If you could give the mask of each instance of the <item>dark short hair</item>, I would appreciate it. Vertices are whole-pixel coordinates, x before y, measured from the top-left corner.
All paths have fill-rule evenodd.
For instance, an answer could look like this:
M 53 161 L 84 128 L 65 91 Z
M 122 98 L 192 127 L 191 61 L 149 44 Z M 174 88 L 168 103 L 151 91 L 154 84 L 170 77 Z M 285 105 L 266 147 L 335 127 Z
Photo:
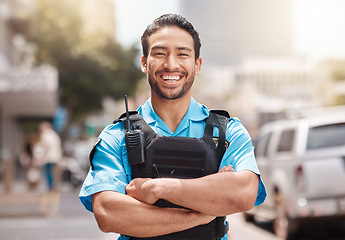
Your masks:
M 141 41 L 143 53 L 144 57 L 147 58 L 148 54 L 148 43 L 150 36 L 161 28 L 167 26 L 175 26 L 180 28 L 186 31 L 192 36 L 194 44 L 195 58 L 195 60 L 199 58 L 200 54 L 200 50 L 201 44 L 199 36 L 199 34 L 194 28 L 192 24 L 183 17 L 181 15 L 175 14 L 164 14 L 158 18 L 153 21 L 146 29 L 141 38 Z

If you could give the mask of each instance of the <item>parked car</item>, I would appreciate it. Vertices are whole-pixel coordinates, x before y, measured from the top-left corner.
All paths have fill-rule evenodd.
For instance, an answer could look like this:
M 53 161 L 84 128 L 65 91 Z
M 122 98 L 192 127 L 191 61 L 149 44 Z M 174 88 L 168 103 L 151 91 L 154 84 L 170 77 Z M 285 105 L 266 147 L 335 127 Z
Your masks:
M 268 195 L 264 204 L 244 214 L 246 220 L 260 219 L 265 220 L 272 220 L 274 232 L 284 239 L 299 239 L 296 237 L 305 224 L 314 221 L 323 221 L 329 218 L 345 217 L 345 116 L 328 116 L 321 118 L 308 118 L 270 122 L 261 127 L 255 150 L 256 157 Z

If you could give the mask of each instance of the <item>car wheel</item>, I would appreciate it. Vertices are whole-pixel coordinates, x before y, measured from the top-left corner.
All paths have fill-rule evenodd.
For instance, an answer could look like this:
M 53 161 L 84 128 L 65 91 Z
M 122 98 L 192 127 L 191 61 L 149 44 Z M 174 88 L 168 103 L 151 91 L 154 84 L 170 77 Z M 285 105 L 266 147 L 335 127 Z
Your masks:
M 276 217 L 273 221 L 273 229 L 276 235 L 280 237 L 285 240 L 294 240 L 298 239 L 298 230 L 297 223 L 293 221 L 288 216 L 281 196 L 279 192 L 276 192 L 274 197 L 275 199 L 276 213 Z

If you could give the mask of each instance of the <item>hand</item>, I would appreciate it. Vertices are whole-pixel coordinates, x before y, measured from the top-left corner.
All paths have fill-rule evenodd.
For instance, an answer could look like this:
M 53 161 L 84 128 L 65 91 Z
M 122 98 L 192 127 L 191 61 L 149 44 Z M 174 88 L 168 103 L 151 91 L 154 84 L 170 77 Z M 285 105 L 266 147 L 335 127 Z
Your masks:
M 153 183 L 153 179 L 149 178 L 134 178 L 126 187 L 126 191 L 127 195 L 132 197 L 138 200 L 149 204 L 153 204 L 159 199 L 155 197 L 155 196 L 153 192 L 153 187 L 154 187 Z
M 230 172 L 234 172 L 234 170 L 232 166 L 233 165 L 228 165 L 230 166 L 225 166 L 220 169 L 218 173 Z

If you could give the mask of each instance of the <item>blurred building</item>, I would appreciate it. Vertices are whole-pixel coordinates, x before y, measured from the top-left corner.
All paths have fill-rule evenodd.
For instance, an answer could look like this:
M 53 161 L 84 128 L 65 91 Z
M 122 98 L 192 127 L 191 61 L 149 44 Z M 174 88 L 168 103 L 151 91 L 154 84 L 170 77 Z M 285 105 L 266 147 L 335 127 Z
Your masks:
M 302 102 L 312 94 L 309 86 L 312 82 L 311 71 L 297 66 L 292 67 L 294 60 L 280 60 L 294 58 L 293 13 L 293 1 L 287 0 L 280 1 L 270 0 L 257 1 L 253 0 L 244 1 L 240 0 L 217 0 L 213 1 L 201 0 L 190 0 L 188 1 L 180 1 L 180 12 L 191 22 L 198 31 L 201 39 L 201 56 L 203 60 L 203 68 L 199 83 L 199 92 L 208 92 L 207 87 L 211 80 L 214 91 L 209 94 L 202 94 L 203 98 L 207 105 L 213 108 L 225 108 L 249 122 L 255 122 L 253 128 L 257 127 L 257 116 L 262 110 L 273 111 L 282 110 L 286 105 L 286 98 L 290 101 L 298 94 L 298 102 L 303 98 Z M 268 97 L 272 100 L 267 102 Z
M 211 108 L 226 108 L 233 116 L 239 116 L 254 137 L 259 126 L 266 121 L 287 117 L 286 113 L 296 110 L 317 108 L 334 105 L 345 104 L 345 66 L 344 61 L 328 61 L 317 63 L 296 56 L 294 52 L 293 1 L 289 0 L 276 1 L 272 0 L 264 0 L 260 1 L 252 0 L 216 0 L 212 1 L 202 0 L 180 1 L 180 10 L 182 15 L 192 22 L 200 35 L 202 45 L 201 50 L 201 56 L 203 60 L 203 69 L 195 84 L 194 92 L 197 98 Z M 334 72 L 338 73 L 335 81 Z M 210 82 L 213 86 L 210 92 Z
M 217 68 L 208 68 L 206 72 L 201 75 L 196 83 L 196 88 L 194 92 L 198 95 L 207 106 L 211 108 L 220 108 L 229 110 L 233 116 L 239 116 L 250 132 L 254 137 L 259 126 L 266 121 L 284 117 L 283 112 L 290 109 L 315 107 L 324 105 L 326 100 L 319 97 L 319 91 L 323 88 L 327 78 L 325 72 L 321 75 L 321 70 L 317 70 L 315 65 L 303 60 L 294 58 L 282 58 L 278 59 L 266 58 L 254 58 L 245 60 L 240 66 Z M 208 90 L 212 81 L 212 93 Z
M 322 82 L 322 78 L 319 78 L 314 65 L 303 60 L 292 58 L 287 59 L 249 59 L 241 66 L 235 69 L 234 82 L 237 90 L 234 92 L 232 105 L 236 106 L 236 111 L 245 116 L 252 116 L 250 120 L 254 124 L 253 128 L 259 127 L 262 123 L 283 117 L 281 113 L 289 109 L 304 108 L 323 105 L 317 94 Z
M 19 156 L 24 151 L 25 143 L 25 137 L 26 131 L 30 122 L 43 120 L 48 120 L 53 118 L 58 102 L 58 74 L 56 69 L 49 65 L 45 65 L 38 67 L 34 67 L 34 60 L 35 46 L 25 40 L 23 34 L 28 28 L 31 22 L 30 15 L 33 6 L 30 1 L 20 0 L 15 1 L 11 0 L 1 0 L 0 3 L 0 157 L 1 171 L 7 190 L 10 190 L 10 186 L 15 174 L 15 163 Z
M 255 0 L 216 0 L 212 1 L 204 0 L 190 0 L 186 1 L 180 1 L 180 9 L 183 16 L 193 23 L 194 27 L 198 30 L 202 42 L 201 55 L 206 66 L 217 66 L 240 65 L 246 58 L 259 57 L 281 57 L 292 56 L 294 48 L 293 41 L 293 1 L 289 0 L 275 1 L 277 0 L 263 0 L 259 1 Z

